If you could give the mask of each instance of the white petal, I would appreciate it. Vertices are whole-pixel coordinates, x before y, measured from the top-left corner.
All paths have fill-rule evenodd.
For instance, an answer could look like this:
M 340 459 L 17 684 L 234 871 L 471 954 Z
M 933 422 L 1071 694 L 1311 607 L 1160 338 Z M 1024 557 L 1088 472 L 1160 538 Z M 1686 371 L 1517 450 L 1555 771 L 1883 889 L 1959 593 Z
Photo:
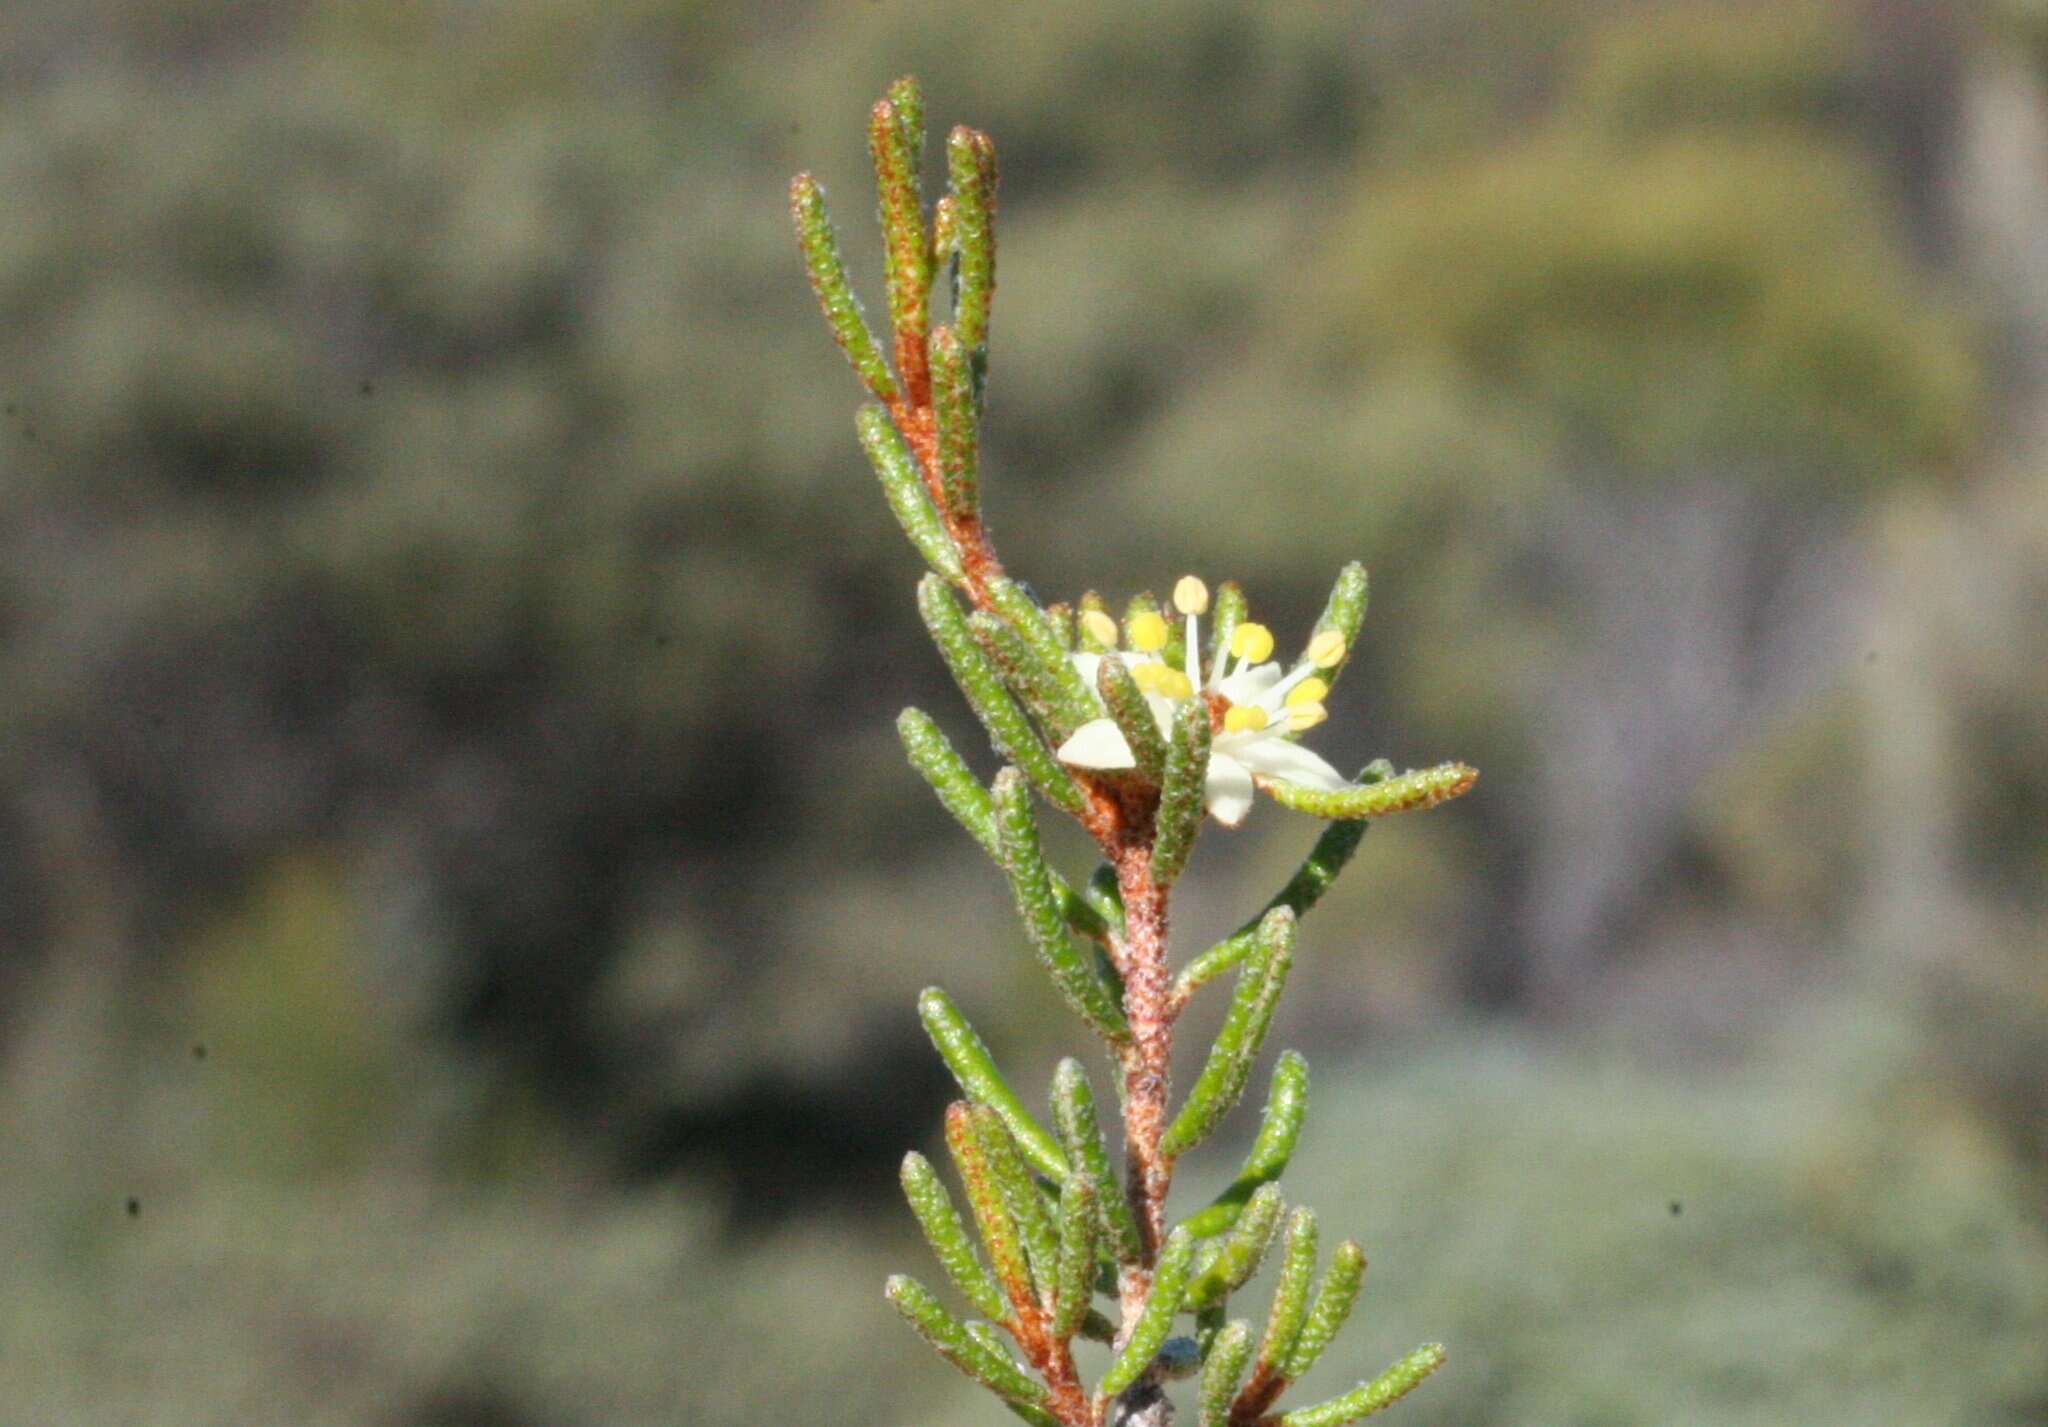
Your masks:
M 1212 752 L 1205 776 L 1205 804 L 1209 812 L 1226 826 L 1235 827 L 1241 822 L 1253 801 L 1253 780 L 1250 772 L 1236 759 L 1225 754 Z
M 1278 662 L 1268 662 L 1228 676 L 1217 685 L 1217 691 L 1234 704 L 1256 703 L 1282 679 L 1282 671 Z
M 1229 754 L 1259 776 L 1278 778 L 1294 784 L 1325 791 L 1342 791 L 1356 786 L 1326 761 L 1308 749 L 1279 737 L 1268 735 L 1231 748 Z
M 1069 655 L 1070 661 L 1087 688 L 1091 691 L 1096 689 L 1099 668 L 1103 655 L 1083 652 Z
M 1136 766 L 1136 761 L 1125 737 L 1114 721 L 1107 717 L 1084 723 L 1057 751 L 1056 756 L 1061 762 L 1078 767 L 1106 770 L 1130 769 Z

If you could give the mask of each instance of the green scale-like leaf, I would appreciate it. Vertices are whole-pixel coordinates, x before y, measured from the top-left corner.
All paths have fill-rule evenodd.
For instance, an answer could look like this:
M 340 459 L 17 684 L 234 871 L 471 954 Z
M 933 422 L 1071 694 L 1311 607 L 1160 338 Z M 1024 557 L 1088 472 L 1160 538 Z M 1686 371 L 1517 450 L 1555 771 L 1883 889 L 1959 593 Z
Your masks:
M 1028 1258 L 1032 1285 L 1041 1303 L 1050 1300 L 1058 1274 L 1058 1232 L 1055 1219 L 1001 1115 L 992 1106 L 978 1105 L 971 1110 L 971 1120 L 982 1147 L 986 1163 L 997 1184 Z
M 984 1043 L 942 988 L 930 987 L 919 996 L 919 1014 L 932 1041 L 962 1089 L 974 1103 L 990 1106 L 1005 1121 L 1025 1158 L 1038 1170 L 1056 1183 L 1063 1181 L 1068 1169 L 1057 1142 L 1028 1111 L 997 1068 Z
M 930 245 L 934 272 L 956 254 L 957 242 L 957 202 L 952 194 L 941 195 L 933 206 L 930 233 Z
M 979 609 L 967 616 L 968 627 L 1010 690 L 1038 726 L 1060 740 L 1059 728 L 1074 726 L 1074 710 L 1063 702 L 1067 695 L 1056 674 L 1009 624 L 992 612 Z
M 1265 1331 L 1253 1370 L 1255 1376 L 1277 1376 L 1286 1362 L 1307 1317 L 1318 1246 L 1318 1224 L 1313 1211 L 1303 1206 L 1290 1215 L 1285 1234 L 1280 1270 Z
M 945 1112 L 945 1139 L 965 1190 L 976 1227 L 1002 1293 L 1017 1315 L 1036 1309 L 1037 1299 L 1026 1248 L 1009 1206 L 971 1106 L 958 1101 Z M 1014 1314 L 1009 1309 L 997 1316 L 1011 1322 Z
M 1203 1367 L 1199 1393 L 1200 1412 L 1199 1427 L 1228 1427 L 1230 1405 L 1251 1354 L 1253 1342 L 1249 1323 L 1242 1320 L 1229 1322 L 1216 1336 Z
M 1248 1282 L 1262 1264 L 1279 1228 L 1285 1205 L 1278 1184 L 1266 1184 L 1253 1195 L 1223 1241 L 1207 1254 L 1190 1282 L 1186 1295 L 1188 1304 L 1198 1309 L 1216 1306 Z
M 1162 1247 L 1146 1302 L 1123 1345 L 1097 1388 L 1102 1398 L 1115 1397 L 1139 1379 L 1166 1340 L 1183 1300 L 1184 1290 L 1196 1243 L 1184 1230 L 1175 1229 Z
M 985 365 L 991 304 L 996 278 L 996 246 L 993 225 L 997 179 L 994 146 L 987 136 L 961 125 L 950 132 L 947 142 L 947 162 L 955 208 L 954 245 L 957 256 L 956 325 L 960 339 L 979 372 Z
M 943 581 L 929 574 L 919 583 L 919 609 L 951 673 L 1003 757 L 1020 768 L 1053 803 L 1076 815 L 1085 807 L 1082 793 L 1066 770 L 1059 765 L 1014 699 L 968 627 L 967 619 Z
M 913 1151 L 904 1157 L 900 1177 L 905 1194 L 935 1255 L 955 1286 L 986 1316 L 1000 1320 L 1008 1315 L 1003 1292 L 977 1257 L 965 1227 L 937 1173 L 923 1156 Z
M 921 88 L 913 76 L 902 76 L 889 86 L 887 97 L 894 108 L 897 121 L 901 129 L 904 146 L 914 161 L 921 157 L 925 139 L 925 113 Z
M 1245 964 L 1223 1026 L 1187 1100 L 1161 1140 L 1160 1153 L 1172 1159 L 1205 1140 L 1238 1099 L 1260 1049 L 1291 965 L 1296 916 L 1289 908 L 1281 907 L 1269 911 L 1261 921 L 1256 948 Z
M 964 1325 L 967 1335 L 994 1357 L 1010 1364 L 1019 1374 L 1027 1371 L 1014 1358 L 997 1329 L 988 1324 L 970 1321 Z M 1062 1427 L 1055 1416 L 1042 1406 L 1005 1397 L 1003 1403 L 1013 1414 L 1034 1427 Z
M 1062 741 L 1082 724 L 1100 715 L 1101 710 L 1092 691 L 1088 688 L 1067 656 L 1067 651 L 1046 612 L 1014 581 L 1002 576 L 987 582 L 987 595 L 996 612 L 1024 643 L 1044 683 L 1051 712 L 1046 724 L 1053 741 Z
M 1091 958 L 1075 945 L 1042 857 L 1033 805 L 1018 770 L 1007 768 L 998 773 L 991 793 L 1003 863 L 1021 919 L 1040 961 L 1070 1006 L 1107 1040 L 1119 1044 L 1130 1040 L 1130 1029 L 1114 990 L 1104 982 Z
M 1311 1370 L 1347 1320 L 1358 1298 L 1366 1269 L 1366 1259 L 1362 1247 L 1354 1240 L 1343 1240 L 1337 1245 L 1310 1309 L 1280 1373 L 1286 1380 L 1297 1380 Z
M 1356 852 L 1368 825 L 1363 821 L 1334 823 L 1325 829 L 1294 876 L 1256 918 L 1188 964 L 1177 978 L 1176 994 L 1183 997 L 1240 963 L 1255 948 L 1262 917 L 1283 906 L 1300 918 L 1320 900 Z M 1376 764 L 1360 776 L 1362 780 L 1375 776 Z
M 968 831 L 1000 869 L 1004 862 L 998 835 L 992 798 L 931 718 L 915 708 L 906 708 L 898 717 L 897 729 L 910 762 L 931 786 L 948 812 Z M 1077 893 L 1054 868 L 1046 867 L 1065 922 L 1075 933 L 1100 941 L 1108 936 L 1112 926 L 1097 909 L 1093 897 Z M 1116 920 L 1120 928 L 1120 908 Z
M 893 98 L 877 101 L 870 113 L 869 146 L 877 181 L 880 216 L 887 253 L 887 292 L 891 323 L 898 337 L 897 362 L 913 394 L 919 391 L 925 356 L 931 264 L 918 178 L 918 156 L 912 145 L 913 134 L 909 132 L 898 100 Z M 912 104 L 921 114 L 921 101 Z
M 1452 762 L 1387 778 L 1369 785 L 1345 791 L 1313 789 L 1274 780 L 1265 785 L 1276 801 L 1295 811 L 1337 820 L 1365 819 L 1406 811 L 1424 810 L 1461 795 L 1476 782 L 1477 771 L 1464 764 Z
M 1058 1262 L 1053 1297 L 1053 1336 L 1063 1342 L 1080 1330 L 1092 1305 L 1101 1217 L 1096 1181 L 1085 1172 L 1074 1172 L 1062 1188 L 1059 1207 Z
M 1183 1222 L 1196 1237 L 1210 1237 L 1230 1229 L 1249 1199 L 1284 1172 L 1305 1121 L 1309 1071 L 1304 1057 L 1290 1049 L 1281 1053 L 1272 1075 L 1267 1102 L 1257 1136 L 1236 1179 L 1206 1207 Z
M 1055 602 L 1044 607 L 1042 612 L 1052 635 L 1063 654 L 1072 655 L 1075 635 L 1073 621 L 1074 611 L 1066 602 Z
M 1097 689 L 1103 704 L 1122 732 L 1135 760 L 1138 773 L 1156 786 L 1163 774 L 1168 748 L 1145 697 L 1122 658 L 1111 655 L 1103 657 L 1097 667 Z
M 1237 628 L 1248 616 L 1247 601 L 1240 585 L 1234 581 L 1225 581 L 1215 590 L 1211 610 L 1211 666 L 1215 660 L 1217 651 L 1228 651 Z
M 956 584 L 964 578 L 960 556 L 930 500 L 915 457 L 895 427 L 885 407 L 869 403 L 858 410 L 856 424 L 861 443 L 879 479 L 892 512 L 917 551 L 937 574 Z
M 1111 864 L 1104 862 L 1097 865 L 1080 894 L 1106 925 L 1114 929 L 1119 936 L 1124 932 L 1125 918 L 1121 891 L 1116 870 Z
M 1098 1121 L 1092 1088 L 1080 1063 L 1071 1057 L 1060 1060 L 1053 1079 L 1053 1106 L 1056 1129 L 1067 1160 L 1091 1178 L 1100 1190 L 1096 1202 L 1108 1240 L 1121 1263 L 1135 1263 L 1142 1249 L 1139 1232 L 1127 1201 L 1116 1188 L 1117 1181 Z
M 885 1295 L 913 1328 L 951 1365 L 1007 1400 L 1033 1406 L 1043 1403 L 1049 1395 L 1044 1385 L 1033 1380 L 1005 1353 L 999 1352 L 972 1335 L 925 1287 L 910 1276 L 892 1275 L 885 1287 Z
M 1344 652 L 1335 663 L 1318 666 L 1318 675 L 1333 687 L 1340 673 L 1349 661 L 1367 611 L 1369 588 L 1367 572 L 1362 564 L 1351 562 L 1340 573 L 1325 608 L 1312 628 L 1310 645 L 1323 633 L 1334 633 L 1342 638 Z
M 954 329 L 942 325 L 933 332 L 929 342 L 942 488 L 947 511 L 956 516 L 974 513 L 978 507 L 978 428 L 974 380 L 968 356 Z
M 1411 1352 L 1370 1381 L 1361 1384 L 1350 1392 L 1320 1404 L 1287 1412 L 1279 1418 L 1280 1427 L 1342 1427 L 1384 1409 L 1411 1391 L 1442 1364 L 1446 1355 L 1441 1344 L 1427 1344 Z
M 1197 698 L 1181 706 L 1165 756 L 1151 873 L 1154 883 L 1170 887 L 1183 870 L 1202 825 L 1205 813 L 1205 778 L 1211 747 L 1212 729 L 1208 706 Z
M 895 380 L 847 278 L 835 231 L 826 210 L 823 189 L 808 172 L 793 179 L 791 190 L 792 216 L 809 279 L 831 333 L 864 384 L 879 400 L 892 401 L 899 395 Z

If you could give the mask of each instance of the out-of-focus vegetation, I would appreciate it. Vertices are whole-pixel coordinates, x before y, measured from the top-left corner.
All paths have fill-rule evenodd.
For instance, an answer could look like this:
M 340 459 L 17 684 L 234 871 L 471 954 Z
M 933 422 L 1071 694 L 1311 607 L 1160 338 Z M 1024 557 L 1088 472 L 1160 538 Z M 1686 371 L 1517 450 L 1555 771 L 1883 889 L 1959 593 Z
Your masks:
M 2048 75 L 2038 5 L 1630 6 L 1574 0 L 1379 6 L 788 4 L 15 1 L 0 24 L 0 1184 L 0 1397 L 34 1422 L 749 1423 L 827 1405 L 844 1420 L 970 1420 L 879 1302 L 879 1266 L 909 1237 L 892 1170 L 944 1094 L 908 1007 L 941 974 L 1027 1079 L 1049 1067 L 1056 1010 L 1008 931 L 1001 892 L 896 760 L 894 710 L 952 707 L 909 608 L 910 569 L 842 422 L 855 386 L 817 331 L 781 209 L 790 171 L 860 194 L 862 106 L 896 72 L 922 75 L 937 123 L 972 120 L 1002 149 L 1006 200 L 989 455 L 1004 549 L 1043 592 L 1239 577 L 1275 624 L 1306 623 L 1334 562 L 1364 558 L 1376 592 L 1336 760 L 1458 754 L 1487 775 L 1454 815 L 1376 830 L 1303 951 L 1296 1042 L 1326 1074 L 1302 1175 L 1356 1185 L 1372 1316 L 1452 1342 L 1433 1391 L 1444 1421 L 2024 1423 L 2042 1415 L 2048 964 L 2042 956 L 2048 619 Z M 1268 815 L 1200 853 L 1184 945 L 1290 868 L 1302 829 Z M 829 1333 L 796 1364 L 759 1353 L 799 1300 Z M 1354 1164 L 1346 1124 L 1398 1126 L 1403 1159 Z M 1385 1031 L 1412 1048 L 1338 1068 Z M 859 272 L 875 250 L 840 199 Z M 1619 1050 L 1569 1048 L 1595 1024 Z

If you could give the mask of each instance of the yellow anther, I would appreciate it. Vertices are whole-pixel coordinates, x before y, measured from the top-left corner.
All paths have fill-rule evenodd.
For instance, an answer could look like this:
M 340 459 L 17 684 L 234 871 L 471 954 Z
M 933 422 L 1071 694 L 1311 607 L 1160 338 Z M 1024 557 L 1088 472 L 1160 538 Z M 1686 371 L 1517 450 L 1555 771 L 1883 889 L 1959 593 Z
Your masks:
M 1268 723 L 1268 715 L 1264 709 L 1255 705 L 1238 705 L 1229 709 L 1224 715 L 1224 732 L 1258 731 L 1265 728 Z
M 1170 666 L 1157 662 L 1140 664 L 1132 668 L 1133 679 L 1142 692 L 1174 699 L 1186 699 L 1192 695 L 1192 685 L 1184 673 Z
M 1118 631 L 1116 623 L 1105 611 L 1094 609 L 1083 611 L 1080 617 L 1080 628 L 1095 643 L 1107 649 L 1114 649 L 1118 640 Z
M 1238 625 L 1233 632 L 1230 647 L 1232 655 L 1255 664 L 1265 661 L 1272 653 L 1275 640 L 1269 629 L 1263 625 L 1255 622 L 1245 622 Z
M 1131 646 L 1138 651 L 1152 653 L 1157 652 L 1165 647 L 1169 636 L 1169 627 L 1162 616 L 1152 611 L 1145 611 L 1131 617 L 1126 628 Z
M 1310 703 L 1294 704 L 1291 699 L 1286 712 L 1289 731 L 1300 733 L 1326 720 L 1328 716 L 1326 707 L 1320 703 Z
M 1285 698 L 1285 704 L 1289 709 L 1311 704 L 1320 704 L 1329 691 L 1328 682 L 1319 677 L 1310 677 L 1291 690 Z
M 1324 630 L 1312 639 L 1307 651 L 1308 661 L 1321 668 L 1332 668 L 1343 660 L 1347 651 L 1346 643 L 1342 635 L 1334 630 Z
M 1209 590 L 1203 581 L 1192 575 L 1185 575 L 1176 583 L 1173 593 L 1173 605 L 1183 615 L 1200 616 L 1208 611 L 1210 600 Z

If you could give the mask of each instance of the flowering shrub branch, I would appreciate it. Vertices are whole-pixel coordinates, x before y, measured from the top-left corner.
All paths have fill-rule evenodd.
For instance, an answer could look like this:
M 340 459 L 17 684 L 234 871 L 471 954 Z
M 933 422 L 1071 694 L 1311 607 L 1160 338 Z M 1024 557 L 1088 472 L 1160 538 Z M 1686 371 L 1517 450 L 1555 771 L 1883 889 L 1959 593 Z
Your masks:
M 1117 620 L 1093 591 L 1072 604 L 1042 605 L 1005 573 L 980 516 L 978 432 L 996 268 L 996 157 L 987 135 L 958 126 L 946 138 L 949 191 L 927 210 L 918 183 L 925 124 L 919 87 L 906 77 L 870 110 L 869 136 L 885 240 L 889 344 L 878 342 L 851 290 L 818 182 L 801 173 L 790 194 L 800 248 L 827 324 L 875 403 L 858 411 L 856 428 L 894 516 L 929 568 L 917 606 L 945 663 L 1006 765 L 985 787 L 926 714 L 909 708 L 897 725 L 911 763 L 1005 874 L 1033 951 L 1071 1008 L 1098 1035 L 1116 1071 L 1124 1164 L 1115 1167 L 1084 1067 L 1067 1058 L 1054 1075 L 1049 1129 L 1012 1088 L 959 1008 L 937 987 L 922 993 L 919 1015 L 966 1098 L 947 1109 L 944 1136 L 968 1205 L 964 1219 L 932 1164 L 913 1152 L 903 1162 L 904 1192 L 950 1282 L 981 1317 L 965 1321 L 911 1277 L 891 1278 L 887 1297 L 942 1357 L 1040 1427 L 1165 1427 L 1174 1413 L 1163 1383 L 1196 1376 L 1201 1427 L 1339 1427 L 1389 1406 L 1442 1362 L 1442 1348 L 1426 1345 L 1338 1399 L 1275 1414 L 1276 1402 L 1327 1348 L 1357 1299 L 1365 1260 L 1356 1242 L 1339 1242 L 1318 1281 L 1317 1216 L 1284 1204 L 1278 1183 L 1304 1122 L 1308 1067 L 1292 1050 L 1277 1060 L 1259 1133 L 1236 1181 L 1210 1204 L 1172 1225 L 1167 1205 L 1177 1160 L 1202 1144 L 1245 1092 L 1292 963 L 1298 923 L 1355 853 L 1367 818 L 1433 806 L 1469 790 L 1477 774 L 1458 762 L 1398 775 L 1383 761 L 1348 779 L 1298 740 L 1329 716 L 1325 702 L 1352 651 L 1368 602 L 1364 568 L 1348 565 L 1298 656 L 1284 663 L 1237 585 L 1182 577 L 1165 606 L 1140 594 Z M 1330 823 L 1297 874 L 1257 918 L 1174 973 L 1168 959 L 1169 895 L 1207 818 L 1238 826 L 1259 792 Z M 1177 1110 L 1168 1077 L 1175 1024 L 1196 991 L 1234 970 L 1237 979 L 1223 1027 Z M 1078 821 L 1101 850 L 1102 863 L 1079 889 L 1043 859 L 1033 795 Z M 1279 1273 L 1261 1332 L 1228 1310 L 1278 1242 Z M 1091 1389 L 1077 1369 L 1071 1345 L 1083 1336 L 1110 1344 L 1112 1363 Z M 943 273 L 953 321 L 932 327 L 932 291 Z

